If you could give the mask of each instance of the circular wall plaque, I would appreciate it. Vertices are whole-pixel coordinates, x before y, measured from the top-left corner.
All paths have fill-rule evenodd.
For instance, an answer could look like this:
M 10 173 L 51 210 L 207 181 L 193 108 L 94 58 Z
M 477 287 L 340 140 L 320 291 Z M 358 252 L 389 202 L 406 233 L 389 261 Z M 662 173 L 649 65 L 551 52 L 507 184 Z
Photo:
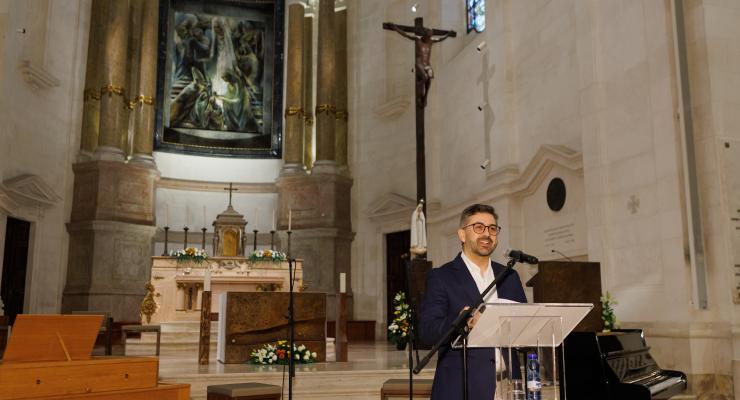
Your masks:
M 566 188 L 564 182 L 561 178 L 556 177 L 551 180 L 548 186 L 547 191 L 547 203 L 550 209 L 555 212 L 560 211 L 563 207 L 565 202 L 566 196 Z

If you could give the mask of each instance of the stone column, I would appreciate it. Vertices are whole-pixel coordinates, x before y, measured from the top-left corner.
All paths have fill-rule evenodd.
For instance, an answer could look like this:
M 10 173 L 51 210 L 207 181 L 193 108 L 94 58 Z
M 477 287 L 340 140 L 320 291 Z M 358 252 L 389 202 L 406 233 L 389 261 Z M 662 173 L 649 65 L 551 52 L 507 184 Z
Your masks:
M 304 111 L 302 98 L 303 80 L 302 64 L 303 52 L 303 34 L 304 6 L 296 3 L 288 6 L 288 39 L 286 92 L 284 165 L 281 173 L 294 173 L 301 172 L 303 122 Z
M 131 93 L 133 108 L 134 137 L 132 162 L 154 166 L 154 160 L 152 156 L 153 148 L 153 138 L 155 127 L 155 118 L 154 99 L 156 88 L 157 42 L 158 36 L 159 0 L 145 0 L 143 7 L 143 13 L 141 21 L 141 40 L 138 90 L 138 94 Z
M 313 16 L 305 16 L 304 21 L 303 44 L 303 99 L 305 115 L 304 114 L 303 161 L 303 165 L 305 169 L 310 171 L 313 167 L 315 159 L 314 145 L 315 143 L 315 120 L 313 94 L 313 87 L 314 79 L 313 72 L 314 70 L 313 65 L 314 61 L 313 54 L 313 31 L 314 20 Z
M 347 12 L 346 8 L 335 13 L 335 25 L 334 25 L 336 44 L 335 50 L 336 58 L 335 89 L 334 93 L 336 106 L 335 135 L 336 164 L 342 171 L 346 171 L 348 162 L 347 143 L 348 145 L 348 110 L 347 75 L 347 35 L 346 30 Z
M 334 102 L 335 60 L 334 15 L 334 0 L 319 0 L 319 22 L 317 80 L 316 131 L 316 160 L 313 171 L 317 173 L 336 173 L 335 149 L 336 145 L 334 131 L 336 106 Z
M 126 98 L 127 64 L 130 9 L 130 0 L 117 0 L 109 4 L 102 20 L 103 26 L 101 30 L 102 48 L 102 59 L 100 63 L 100 79 L 101 83 L 100 102 L 100 117 L 98 146 L 95 152 L 94 158 L 99 160 L 124 161 L 124 153 L 121 148 L 121 138 L 127 130 L 128 112 Z
M 100 39 L 105 25 L 104 17 L 111 2 L 103 0 L 93 0 L 91 14 L 91 23 L 88 44 L 88 51 L 84 97 L 80 150 L 78 161 L 90 160 L 98 145 L 100 121 L 100 94 L 102 85 L 100 81 L 100 65 L 102 58 L 102 44 Z

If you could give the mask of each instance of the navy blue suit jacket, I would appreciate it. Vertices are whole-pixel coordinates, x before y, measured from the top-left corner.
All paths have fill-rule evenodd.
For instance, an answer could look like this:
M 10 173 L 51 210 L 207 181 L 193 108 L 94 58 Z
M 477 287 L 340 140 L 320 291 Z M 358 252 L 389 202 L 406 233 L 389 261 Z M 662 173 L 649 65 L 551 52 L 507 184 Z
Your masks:
M 481 297 L 475 282 L 459 253 L 454 260 L 438 268 L 432 269 L 428 274 L 425 292 L 420 314 L 420 333 L 422 341 L 428 344 L 433 344 L 439 341 L 463 308 L 476 304 Z M 439 351 L 432 392 L 432 400 L 445 400 L 462 399 L 462 352 L 451 348 L 449 344 L 442 347 Z M 495 357 L 493 348 L 477 348 L 468 350 L 468 400 L 492 400 L 495 392 Z M 496 284 L 497 297 L 525 303 L 526 299 L 520 279 L 516 271 L 512 271 L 504 280 Z M 496 277 L 506 268 L 502 265 L 491 261 L 493 271 Z

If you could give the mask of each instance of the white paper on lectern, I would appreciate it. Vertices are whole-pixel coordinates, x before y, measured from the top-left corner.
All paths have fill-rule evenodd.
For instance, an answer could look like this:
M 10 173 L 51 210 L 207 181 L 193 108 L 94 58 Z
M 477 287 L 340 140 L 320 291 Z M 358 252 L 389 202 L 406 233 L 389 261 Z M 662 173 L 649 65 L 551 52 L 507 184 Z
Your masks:
M 540 304 L 518 303 L 487 303 L 483 312 L 475 327 L 468 336 L 468 347 L 522 347 L 559 346 L 563 340 L 589 312 L 593 308 L 593 304 L 583 303 L 544 303 Z M 457 347 L 460 341 L 456 340 L 452 347 Z

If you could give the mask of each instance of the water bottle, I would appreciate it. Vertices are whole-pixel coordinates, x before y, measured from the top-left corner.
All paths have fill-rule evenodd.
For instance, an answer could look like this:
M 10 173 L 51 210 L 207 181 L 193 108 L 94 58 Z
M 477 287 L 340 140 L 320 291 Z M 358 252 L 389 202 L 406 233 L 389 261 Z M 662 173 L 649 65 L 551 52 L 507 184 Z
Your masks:
M 541 390 L 540 367 L 536 353 L 528 354 L 526 368 L 526 400 L 541 400 Z

